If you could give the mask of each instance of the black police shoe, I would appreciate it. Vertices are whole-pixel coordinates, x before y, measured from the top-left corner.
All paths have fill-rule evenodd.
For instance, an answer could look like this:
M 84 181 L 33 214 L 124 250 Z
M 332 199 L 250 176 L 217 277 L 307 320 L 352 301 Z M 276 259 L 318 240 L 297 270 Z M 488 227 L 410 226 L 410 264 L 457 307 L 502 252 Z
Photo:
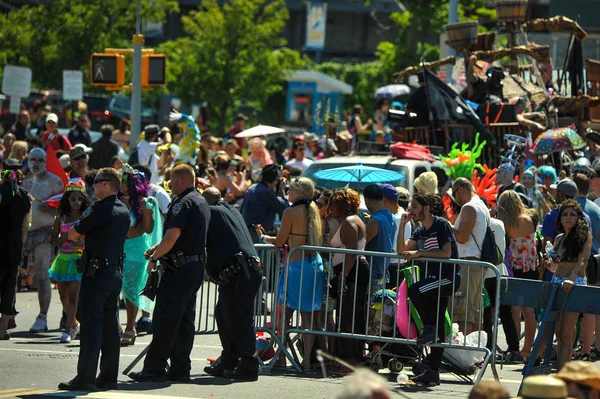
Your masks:
M 233 381 L 244 382 L 250 382 L 257 381 L 258 379 L 258 371 L 253 371 L 241 370 L 237 367 L 230 375 L 228 372 L 227 378 L 229 378 Z
M 153 333 L 152 322 L 151 320 L 143 320 L 143 317 L 140 317 L 136 323 L 136 331 L 139 333 L 144 333 L 151 334 Z
M 83 383 L 75 377 L 74 379 L 68 382 L 61 382 L 58 386 L 58 390 L 79 391 L 86 391 L 93 392 L 97 390 L 96 384 Z
M 166 380 L 170 382 L 189 383 L 190 381 L 190 374 L 188 373 L 173 373 L 169 372 L 166 376 Z
M 166 374 L 155 374 L 147 372 L 143 370 L 139 372 L 132 372 L 128 374 L 128 377 L 138 382 L 165 382 L 166 380 Z
M 118 385 L 116 381 L 115 382 L 111 382 L 103 380 L 104 379 L 97 378 L 96 381 L 96 386 L 98 390 L 106 391 L 109 390 L 116 390 L 118 389 Z
M 219 362 L 218 364 L 214 364 L 209 366 L 204 367 L 204 372 L 212 376 L 216 377 L 220 377 L 231 378 L 230 376 L 233 372 L 233 370 L 232 369 L 228 369 L 222 364 L 224 363 Z
M 435 386 L 440 385 L 439 371 L 436 371 L 428 367 L 422 374 L 410 378 L 411 381 L 416 384 L 428 386 Z
M 423 326 L 423 331 L 421 335 L 417 340 L 417 344 L 422 346 L 431 343 L 435 341 L 437 336 L 435 326 L 427 325 Z

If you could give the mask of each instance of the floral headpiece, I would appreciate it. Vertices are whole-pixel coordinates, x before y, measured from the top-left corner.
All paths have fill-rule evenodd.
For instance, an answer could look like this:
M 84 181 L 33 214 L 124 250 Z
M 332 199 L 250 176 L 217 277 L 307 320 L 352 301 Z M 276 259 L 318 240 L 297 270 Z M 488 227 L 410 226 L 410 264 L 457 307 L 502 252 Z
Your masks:
M 123 182 L 127 182 L 128 180 L 129 175 L 135 175 L 137 174 L 143 176 L 141 177 L 145 177 L 144 173 L 141 172 L 131 167 L 129 164 L 125 163 L 123 167 L 122 167 L 120 171 L 121 175 L 121 181 Z
M 12 193 L 13 197 L 16 194 L 18 182 L 16 171 L 7 169 L 0 172 L 0 176 L 2 181 L 7 180 L 9 180 L 12 188 Z
M 80 178 L 72 178 L 74 179 L 69 179 L 69 180 L 65 188 L 65 192 L 73 191 L 77 191 L 82 193 L 85 194 L 86 192 L 86 188 L 84 180 Z

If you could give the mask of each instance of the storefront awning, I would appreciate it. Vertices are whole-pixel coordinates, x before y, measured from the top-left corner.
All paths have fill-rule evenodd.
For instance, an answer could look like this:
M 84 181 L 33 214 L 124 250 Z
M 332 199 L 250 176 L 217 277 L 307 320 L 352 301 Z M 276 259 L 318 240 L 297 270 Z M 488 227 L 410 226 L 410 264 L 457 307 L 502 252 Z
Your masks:
M 296 71 L 291 71 L 285 76 L 285 80 L 289 82 L 313 82 L 317 84 L 317 92 L 326 94 L 329 93 L 339 93 L 347 95 L 352 94 L 353 91 L 353 87 L 341 81 L 323 73 L 317 71 L 301 70 L 294 70 Z

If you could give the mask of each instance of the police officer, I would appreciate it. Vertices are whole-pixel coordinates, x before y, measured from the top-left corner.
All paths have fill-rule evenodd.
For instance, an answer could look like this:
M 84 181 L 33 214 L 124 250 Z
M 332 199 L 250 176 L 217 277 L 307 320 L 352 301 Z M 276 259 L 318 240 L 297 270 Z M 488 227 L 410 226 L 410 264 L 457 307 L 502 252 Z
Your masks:
M 248 229 L 240 212 L 221 199 L 221 193 L 217 188 L 212 187 L 205 190 L 203 194 L 210 206 L 211 217 L 209 234 L 207 240 L 207 272 L 219 285 L 219 297 L 214 311 L 222 346 L 221 361 L 204 369 L 206 373 L 215 376 L 221 376 L 239 381 L 256 381 L 258 377 L 258 360 L 254 357 L 255 349 L 255 336 L 253 322 L 254 301 L 262 279 L 259 260 Z
M 68 236 L 69 240 L 78 241 L 85 235 L 84 253 L 77 267 L 83 273 L 79 296 L 79 303 L 81 330 L 80 351 L 77 369 L 77 376 L 69 382 L 60 383 L 58 388 L 62 390 L 71 390 L 94 391 L 98 389 L 116 389 L 120 350 L 120 328 L 118 316 L 118 305 L 122 282 L 123 249 L 130 223 L 129 210 L 116 196 L 121 180 L 120 174 L 114 168 L 103 168 L 98 171 L 93 184 L 94 196 L 99 199 L 82 214 L 81 218 L 69 231 Z M 102 357 L 100 364 L 100 374 L 95 378 L 101 349 Z
M 210 218 L 210 211 L 206 201 L 195 188 L 195 173 L 191 166 L 182 164 L 175 167 L 171 173 L 171 188 L 173 193 L 177 195 L 172 201 L 167 214 L 163 230 L 163 238 L 161 242 L 148 250 L 146 254 L 150 259 L 149 270 L 153 268 L 158 260 L 165 270 L 157 291 L 155 308 L 153 318 L 153 338 L 144 362 L 143 371 L 130 373 L 128 377 L 141 382 L 154 381 L 159 382 L 164 381 L 189 382 L 191 363 L 190 358 L 195 332 L 194 322 L 195 314 L 196 294 L 204 278 L 204 272 L 206 237 Z M 165 371 L 169 357 L 172 363 L 167 375 Z
M 19 181 L 22 176 L 20 169 L 22 165 L 20 161 L 12 157 L 3 162 L 4 170 L 0 172 L 0 215 L 2 215 L 2 226 L 0 230 L 0 252 L 2 256 L 0 263 L 0 340 L 7 340 L 11 338 L 8 332 L 9 322 L 17 313 L 15 307 L 17 276 L 22 256 L 23 239 L 31 223 L 31 201 L 28 193 L 19 185 Z

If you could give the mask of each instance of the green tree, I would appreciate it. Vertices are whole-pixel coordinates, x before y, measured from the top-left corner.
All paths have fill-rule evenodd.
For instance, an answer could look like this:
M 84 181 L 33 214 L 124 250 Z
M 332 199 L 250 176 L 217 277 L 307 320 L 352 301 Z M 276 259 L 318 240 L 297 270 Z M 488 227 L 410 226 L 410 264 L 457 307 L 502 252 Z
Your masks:
M 161 45 L 160 50 L 169 56 L 168 85 L 170 91 L 189 104 L 206 101 L 213 112 L 218 115 L 218 131 L 224 133 L 228 116 L 241 103 L 265 103 L 271 95 L 282 90 L 283 84 L 282 76 L 286 70 L 299 68 L 304 62 L 296 51 L 285 48 L 286 42 L 281 36 L 289 16 L 284 0 L 233 0 L 221 6 L 216 0 L 205 0 L 199 9 L 182 18 L 183 27 L 187 36 Z
M 0 16 L 0 69 L 8 63 L 31 67 L 33 83 L 36 87 L 52 89 L 62 88 L 62 70 L 67 69 L 81 69 L 84 73 L 84 82 L 89 82 L 89 57 L 95 52 L 102 52 L 108 47 L 132 48 L 131 38 L 135 30 L 135 17 L 136 5 L 135 1 L 110 0 L 50 0 L 42 5 L 22 7 Z M 178 0 L 142 0 L 142 18 L 154 21 L 165 21 L 169 13 L 178 11 Z M 86 89 L 92 88 L 86 83 Z
M 384 73 L 390 77 L 395 72 L 409 66 L 417 64 L 422 56 L 427 61 L 437 60 L 439 56 L 438 38 L 448 20 L 449 9 L 447 0 L 407 0 L 403 2 L 408 11 L 393 13 L 390 17 L 394 24 L 398 25 L 400 29 L 398 40 L 394 43 L 386 41 L 380 43 L 376 54 L 383 63 Z M 480 21 L 480 30 L 485 31 L 496 17 L 495 9 L 487 8 L 487 0 L 462 0 L 459 4 L 459 22 L 474 20 Z

